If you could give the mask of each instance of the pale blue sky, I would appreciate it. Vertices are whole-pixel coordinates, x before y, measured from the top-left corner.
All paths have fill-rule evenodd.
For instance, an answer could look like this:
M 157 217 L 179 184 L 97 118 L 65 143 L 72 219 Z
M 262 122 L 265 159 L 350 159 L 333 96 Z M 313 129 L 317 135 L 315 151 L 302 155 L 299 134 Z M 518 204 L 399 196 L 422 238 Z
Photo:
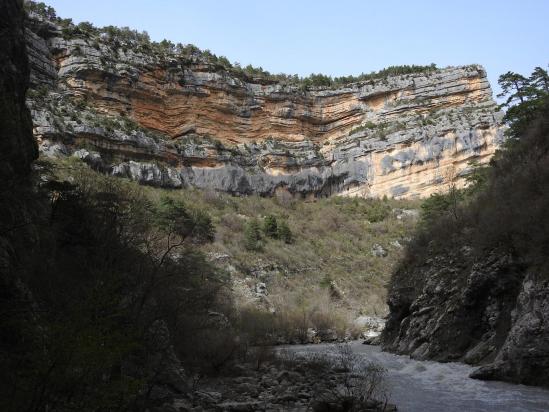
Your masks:
M 274 2 L 246 0 L 216 1 L 156 0 L 44 0 L 48 4 L 53 6 L 61 17 L 70 17 L 76 22 L 87 20 L 98 26 L 111 25 L 124 26 L 147 31 L 153 40 L 169 39 L 175 43 L 191 43 L 245 65 L 252 64 L 274 73 L 282 72 L 303 75 L 319 72 L 335 76 L 370 72 L 390 65 L 435 63 L 440 66 L 480 63 L 486 68 L 493 88 L 497 91 L 497 76 L 509 70 L 529 75 L 535 66 L 546 66 L 549 62 L 549 1 L 543 0 L 463 0 L 371 1 L 365 0 L 313 1 L 279 0 Z

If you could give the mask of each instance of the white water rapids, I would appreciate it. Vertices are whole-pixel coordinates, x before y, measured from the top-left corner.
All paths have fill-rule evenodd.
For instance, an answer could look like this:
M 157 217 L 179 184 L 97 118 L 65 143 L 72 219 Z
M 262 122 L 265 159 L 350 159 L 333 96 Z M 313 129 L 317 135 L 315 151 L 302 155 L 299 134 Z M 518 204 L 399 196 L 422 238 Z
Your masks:
M 381 351 L 379 347 L 363 345 L 359 342 L 350 343 L 354 352 L 362 355 L 369 360 L 379 364 L 387 369 L 387 382 L 390 393 L 390 402 L 396 404 L 400 412 L 478 412 L 482 411 L 499 412 L 549 412 L 549 390 L 540 388 L 501 382 L 475 380 L 468 377 L 474 367 L 459 363 L 441 363 L 429 361 L 419 361 Z M 299 354 L 308 354 L 316 352 L 327 352 L 331 345 L 320 344 L 288 347 L 286 348 Z

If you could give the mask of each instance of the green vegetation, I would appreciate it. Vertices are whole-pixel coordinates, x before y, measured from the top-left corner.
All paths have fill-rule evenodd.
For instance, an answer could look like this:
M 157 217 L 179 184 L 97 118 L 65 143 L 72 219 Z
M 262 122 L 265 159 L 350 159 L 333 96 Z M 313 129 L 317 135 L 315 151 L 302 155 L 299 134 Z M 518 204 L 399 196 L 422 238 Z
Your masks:
M 314 328 L 322 339 L 340 338 L 353 331 L 350 321 L 360 314 L 383 314 L 385 309 L 385 287 L 390 274 L 402 253 L 400 246 L 393 246 L 394 240 L 404 244 L 415 223 L 412 219 L 397 219 L 395 209 L 418 207 L 416 202 L 335 197 L 308 202 L 282 194 L 273 198 L 264 198 L 256 196 L 236 197 L 221 193 L 186 189 L 174 191 L 146 187 L 118 178 L 108 178 L 92 171 L 81 161 L 72 158 L 56 161 L 53 165 L 58 181 L 76 179 L 76 184 L 92 188 L 100 182 L 139 194 L 139 199 L 126 204 L 136 210 L 142 206 L 150 228 L 139 234 L 152 241 L 160 238 L 164 247 L 184 248 L 172 255 L 185 257 L 180 262 L 189 270 L 193 268 L 195 258 L 206 267 L 192 272 L 212 280 L 202 284 L 214 294 L 202 303 L 209 308 L 231 287 L 231 283 L 239 278 L 241 283 L 232 285 L 236 290 L 236 305 L 213 310 L 225 313 L 232 326 L 228 331 L 214 332 L 210 329 L 183 336 L 176 346 L 192 368 L 198 368 L 199 360 L 217 371 L 227 363 L 226 350 L 235 335 L 241 335 L 240 342 L 302 342 L 307 340 L 308 329 Z M 255 291 L 257 282 L 265 282 L 268 290 L 267 309 L 272 306 L 277 312 L 258 310 L 257 302 L 237 297 L 249 293 L 242 289 Z M 214 271 L 201 257 L 201 253 L 207 256 L 228 256 L 229 264 L 223 263 Z M 385 258 L 372 255 L 372 248 L 377 242 L 390 252 Z M 185 291 L 204 297 L 199 282 L 192 287 L 184 286 Z M 200 317 L 190 319 L 183 311 L 184 322 L 200 322 Z M 234 268 L 229 281 L 225 271 L 229 266 Z M 332 282 L 342 292 L 335 295 L 332 290 Z M 242 353 L 237 344 L 231 351 L 236 355 Z M 182 279 L 195 279 L 189 276 L 181 269 Z M 200 342 L 201 338 L 213 343 L 207 346 Z M 181 246 L 177 239 L 189 239 Z M 138 241 L 132 246 L 142 249 Z M 193 347 L 200 348 L 199 354 L 193 351 Z M 165 286 L 177 284 L 166 281 Z
M 350 130 L 348 136 L 364 131 L 370 132 L 370 136 L 382 140 L 386 140 L 386 136 L 391 133 L 394 133 L 406 129 L 406 124 L 401 122 L 388 122 L 374 123 L 369 121 L 361 125 Z M 435 124 L 431 121 L 427 122 L 421 117 L 420 122 L 424 126 L 428 124 Z
M 244 244 L 246 249 L 250 251 L 259 251 L 263 248 L 261 232 L 259 221 L 257 219 L 253 219 L 247 223 L 245 228 L 244 235 Z
M 278 222 L 277 227 L 277 238 L 281 239 L 283 241 L 287 244 L 291 244 L 293 241 L 293 233 L 292 233 L 290 228 L 285 220 L 282 220 Z
M 310 76 L 300 79 L 301 85 L 306 89 L 310 87 L 340 87 L 349 84 L 359 82 L 365 82 L 374 80 L 385 79 L 389 77 L 402 75 L 424 73 L 429 73 L 437 70 L 436 64 L 433 63 L 429 65 L 408 65 L 390 66 L 381 70 L 372 72 L 367 74 L 363 73 L 357 76 L 349 76 L 333 77 L 320 74 L 311 74 Z
M 508 97 L 505 105 L 509 107 L 505 117 L 509 125 L 508 140 L 487 167 L 475 168 L 468 178 L 469 183 L 465 189 L 452 188 L 447 194 L 434 194 L 422 204 L 422 225 L 409 250 L 404 265 L 409 265 L 414 262 L 421 263 L 425 256 L 436 251 L 455 250 L 466 244 L 474 250 L 474 257 L 495 249 L 519 257 L 523 264 L 549 275 L 546 259 L 547 231 L 547 215 L 544 211 L 548 203 L 546 183 L 549 179 L 547 158 L 549 151 L 549 93 L 547 87 L 547 71 L 537 68 L 530 78 L 508 72 L 500 77 L 504 96 Z
M 385 307 L 385 285 L 394 266 L 401 256 L 401 249 L 390 244 L 396 240 L 402 244 L 415 226 L 414 220 L 397 219 L 394 209 L 406 209 L 418 207 L 418 202 L 336 197 L 308 202 L 281 194 L 271 199 L 257 196 L 235 197 L 224 193 L 186 189 L 173 192 L 171 196 L 210 214 L 216 229 L 215 242 L 201 246 L 205 252 L 214 255 L 228 255 L 240 278 L 252 277 L 250 288 L 254 288 L 255 282 L 266 281 L 271 302 L 278 309 L 277 322 L 290 323 L 299 320 L 303 325 L 322 313 L 341 325 L 339 329 L 343 333 L 350 317 L 362 313 L 367 314 L 382 313 Z M 346 294 L 343 302 L 334 302 L 321 284 L 325 276 L 335 281 Z M 390 252 L 384 259 L 373 256 L 371 251 L 375 242 L 380 244 Z M 146 186 L 145 191 L 154 198 L 161 198 L 165 191 Z
M 522 135 L 531 124 L 539 116 L 547 101 L 547 96 L 549 92 L 549 76 L 547 70 L 537 66 L 529 78 L 516 73 L 508 72 L 500 76 L 498 81 L 502 89 L 502 93 L 497 96 L 507 98 L 502 107 L 508 108 L 504 119 L 510 127 L 508 135 L 512 137 L 518 137 Z
M 40 185 L 19 184 L 6 190 L 3 186 L 2 208 L 5 212 L 0 220 L 4 271 L 2 277 L 3 298 L 0 304 L 0 330 L 3 338 L 0 348 L 2 363 L 1 385 L 5 395 L 0 401 L 1 410 L 144 410 L 163 400 L 150 396 L 154 387 L 164 385 L 158 378 L 160 371 L 173 367 L 172 352 L 190 363 L 207 355 L 203 346 L 198 349 L 191 335 L 179 332 L 201 326 L 202 330 L 212 330 L 203 326 L 210 309 L 223 310 L 216 302 L 222 297 L 226 278 L 207 262 L 197 247 L 213 240 L 213 226 L 209 215 L 169 196 L 152 200 L 135 184 L 97 174 L 75 161 L 68 160 L 53 170 L 48 162 L 37 165 L 41 175 Z M 235 332 L 227 330 L 226 334 L 233 336 Z
M 264 218 L 263 227 L 263 231 L 265 235 L 274 239 L 278 239 L 278 228 L 276 216 L 272 215 L 268 215 Z
M 349 136 L 366 130 L 373 130 L 377 128 L 378 126 L 377 124 L 370 121 L 367 122 L 359 126 L 354 128 L 349 132 Z

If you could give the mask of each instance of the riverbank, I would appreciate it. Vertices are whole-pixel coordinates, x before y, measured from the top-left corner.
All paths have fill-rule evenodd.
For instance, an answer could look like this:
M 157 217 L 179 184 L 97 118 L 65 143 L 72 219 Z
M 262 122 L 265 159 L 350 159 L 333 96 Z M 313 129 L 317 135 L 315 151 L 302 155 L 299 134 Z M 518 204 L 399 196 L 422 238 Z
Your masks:
M 386 396 L 385 373 L 384 369 L 362 359 L 353 352 L 349 344 L 341 345 L 323 345 L 325 350 L 321 352 L 298 353 L 294 348 L 304 348 L 305 346 L 290 346 L 273 348 L 259 347 L 249 351 L 249 355 L 244 362 L 228 366 L 214 376 L 195 375 L 191 377 L 192 387 L 184 396 L 175 399 L 170 403 L 158 408 L 154 412 L 211 411 L 243 412 L 247 411 L 282 412 L 336 412 L 353 411 L 376 412 L 393 412 L 397 410 L 395 406 L 389 403 Z M 322 345 L 310 345 L 317 347 Z
M 483 412 L 487 411 L 510 412 L 540 412 L 549 410 L 549 390 L 540 388 L 492 381 L 481 381 L 468 378 L 474 367 L 459 363 L 440 363 L 432 361 L 417 361 L 404 356 L 383 352 L 379 346 L 364 345 L 359 342 L 350 342 L 349 345 L 355 353 L 387 369 L 386 382 L 389 392 L 389 402 L 396 404 L 399 412 L 464 412 Z M 298 354 L 326 353 L 332 345 L 306 345 L 289 347 Z

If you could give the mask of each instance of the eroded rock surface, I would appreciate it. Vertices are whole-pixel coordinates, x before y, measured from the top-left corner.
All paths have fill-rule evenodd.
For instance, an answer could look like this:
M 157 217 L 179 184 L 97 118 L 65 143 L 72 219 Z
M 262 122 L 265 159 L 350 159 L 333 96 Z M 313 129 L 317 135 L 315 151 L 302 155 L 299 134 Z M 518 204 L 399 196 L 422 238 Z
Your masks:
M 195 186 L 240 194 L 256 193 L 266 195 L 281 189 L 296 194 L 322 196 L 331 195 L 409 197 L 426 196 L 454 182 L 461 184 L 471 161 L 487 162 L 502 139 L 500 119 L 484 69 L 480 66 L 454 67 L 351 84 L 336 89 L 320 88 L 305 91 L 294 85 L 237 76 L 222 67 L 211 64 L 199 54 L 184 58 L 172 54 L 160 55 L 133 45 L 110 40 L 106 35 L 68 34 L 55 24 L 33 15 L 27 33 L 34 91 L 29 96 L 35 126 L 34 133 L 43 146 L 50 147 L 52 141 L 61 141 L 71 152 L 84 147 L 99 154 L 103 162 L 100 167 L 108 173 L 132 178 L 146 184 L 167 187 Z
M 382 336 L 384 349 L 401 354 L 407 354 L 417 359 L 430 359 L 440 361 L 462 361 L 474 365 L 483 365 L 472 376 L 477 378 L 504 380 L 520 383 L 549 386 L 549 381 L 545 372 L 549 369 L 549 337 L 546 325 L 549 320 L 549 291 L 547 279 L 529 272 L 510 256 L 494 252 L 480 259 L 473 259 L 469 256 L 470 248 L 463 247 L 460 251 L 427 259 L 423 265 L 409 270 L 403 268 L 396 274 L 389 296 L 390 315 Z

